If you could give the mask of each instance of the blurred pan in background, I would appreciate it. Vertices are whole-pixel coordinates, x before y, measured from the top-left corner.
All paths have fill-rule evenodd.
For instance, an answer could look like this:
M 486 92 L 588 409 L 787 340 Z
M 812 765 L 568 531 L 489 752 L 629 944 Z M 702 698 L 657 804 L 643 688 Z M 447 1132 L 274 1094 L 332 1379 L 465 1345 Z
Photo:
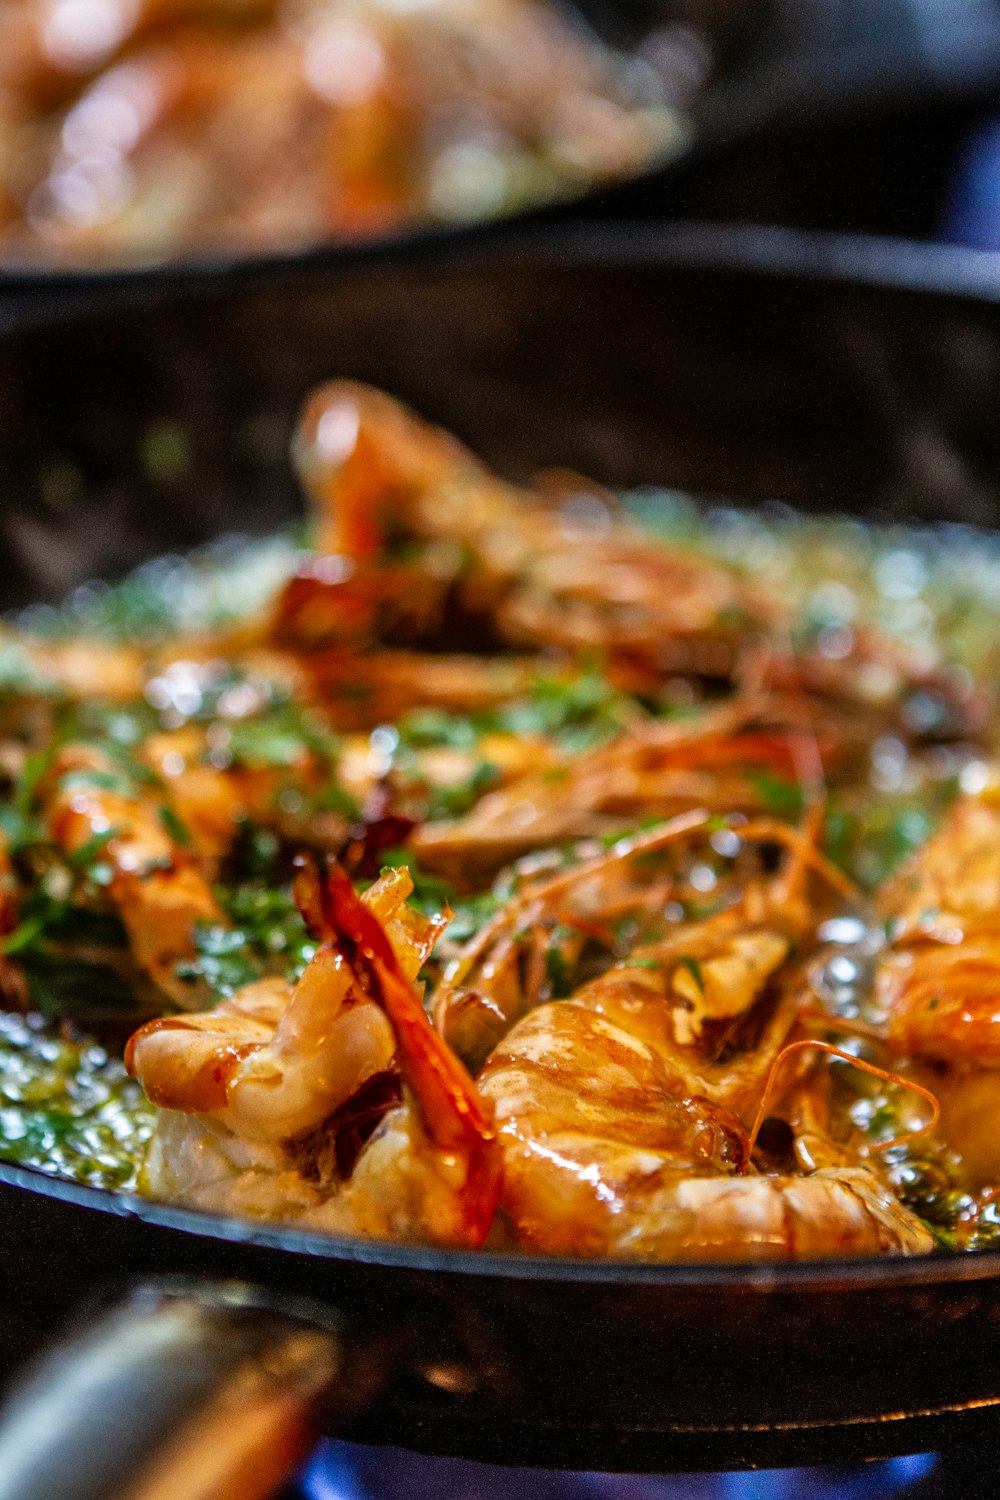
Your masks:
M 571 0 L 159 0 L 8 0 L 0 12 L 0 261 L 57 267 L 157 261 L 220 253 L 254 255 L 299 249 L 321 241 L 363 239 L 429 223 L 460 225 L 578 196 L 594 185 L 636 176 L 679 154 L 690 141 L 692 107 L 724 56 L 745 39 L 760 0 L 738 0 L 726 11 L 710 3 L 658 0 L 643 17 L 592 15 L 615 45 L 606 46 Z M 641 42 L 655 30 L 659 50 L 644 57 Z
M 1000 74 L 1000 8 L 977 0 L 629 0 L 438 0 L 414 7 L 383 0 L 10 0 L 0 11 L 0 290 L 81 268 L 285 256 L 437 229 L 438 234 L 511 214 L 709 217 L 915 235 L 931 234 L 959 140 L 996 93 Z

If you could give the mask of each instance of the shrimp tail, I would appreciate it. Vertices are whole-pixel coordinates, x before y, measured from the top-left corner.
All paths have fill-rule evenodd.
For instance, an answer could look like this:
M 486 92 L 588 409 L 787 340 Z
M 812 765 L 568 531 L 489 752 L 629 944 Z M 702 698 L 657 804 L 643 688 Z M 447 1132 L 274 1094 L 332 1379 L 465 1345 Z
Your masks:
M 407 978 L 380 923 L 356 895 L 347 873 L 331 858 L 322 887 L 323 925 L 335 930 L 337 945 L 359 985 L 388 1016 L 396 1037 L 399 1063 L 415 1098 L 424 1129 L 433 1147 L 466 1168 L 463 1208 L 466 1215 L 469 1244 L 481 1244 L 490 1229 L 500 1197 L 502 1157 L 490 1107 L 484 1102 L 467 1070 L 434 1029 L 413 986 Z

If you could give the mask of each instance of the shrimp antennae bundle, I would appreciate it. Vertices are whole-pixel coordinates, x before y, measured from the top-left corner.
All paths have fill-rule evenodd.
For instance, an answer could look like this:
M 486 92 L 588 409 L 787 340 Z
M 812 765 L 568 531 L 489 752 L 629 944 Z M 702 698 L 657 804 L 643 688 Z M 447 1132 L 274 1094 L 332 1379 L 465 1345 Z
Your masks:
M 894 1071 L 882 1068 L 835 1045 L 819 1039 L 808 1038 L 794 1041 L 785 1045 L 775 1058 L 771 1066 L 757 1112 L 749 1134 L 747 1157 L 748 1163 L 767 1113 L 767 1108 L 775 1091 L 777 1076 L 783 1064 L 792 1054 L 806 1050 L 816 1050 L 839 1059 L 873 1076 L 914 1092 L 931 1104 L 931 1117 L 919 1126 L 894 1136 L 887 1141 L 872 1143 L 869 1150 L 880 1153 L 908 1142 L 933 1129 L 940 1119 L 940 1103 L 932 1091 Z

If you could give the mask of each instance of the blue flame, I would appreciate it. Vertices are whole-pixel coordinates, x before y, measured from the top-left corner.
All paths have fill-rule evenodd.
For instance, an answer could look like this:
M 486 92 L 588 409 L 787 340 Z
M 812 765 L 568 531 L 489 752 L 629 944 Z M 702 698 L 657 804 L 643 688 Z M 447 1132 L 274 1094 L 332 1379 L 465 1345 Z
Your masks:
M 774 1470 L 747 1474 L 718 1475 L 720 1500 L 905 1500 L 912 1488 L 932 1472 L 938 1461 L 937 1454 L 925 1453 L 854 1466 L 834 1468 Z M 663 1497 L 674 1498 L 668 1489 Z
M 847 1467 L 773 1470 L 746 1473 L 643 1476 L 562 1472 L 502 1467 L 459 1460 L 432 1458 L 391 1448 L 374 1449 L 348 1443 L 328 1441 L 320 1444 L 298 1480 L 301 1500 L 906 1500 L 914 1487 L 930 1475 L 938 1461 L 936 1454 L 926 1453 Z

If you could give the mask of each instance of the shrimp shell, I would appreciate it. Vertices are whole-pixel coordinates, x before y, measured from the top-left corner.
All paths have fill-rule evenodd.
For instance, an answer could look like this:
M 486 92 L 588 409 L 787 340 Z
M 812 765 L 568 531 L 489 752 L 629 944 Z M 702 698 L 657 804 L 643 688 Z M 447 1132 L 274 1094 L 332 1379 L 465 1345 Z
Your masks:
M 494 1107 L 504 1155 L 503 1205 L 524 1248 L 551 1254 L 673 1260 L 772 1260 L 871 1253 L 925 1254 L 935 1247 L 933 1237 L 869 1168 L 859 1165 L 828 1168 L 803 1176 L 736 1175 L 745 1163 L 746 1133 L 725 1106 L 686 1092 L 693 1079 L 670 1067 L 669 1048 L 652 1046 L 649 1026 L 630 1021 L 621 1006 L 613 1015 L 592 1013 L 577 1001 L 541 1007 L 517 1026 L 480 1075 L 480 1092 Z
M 985 798 L 963 798 L 955 803 L 938 832 L 914 856 L 884 890 L 880 904 L 891 925 L 892 939 L 878 978 L 880 999 L 887 1015 L 889 1040 L 899 1056 L 931 1059 L 961 1068 L 1000 1068 L 1000 1012 L 997 1002 L 1000 980 L 1000 808 Z

